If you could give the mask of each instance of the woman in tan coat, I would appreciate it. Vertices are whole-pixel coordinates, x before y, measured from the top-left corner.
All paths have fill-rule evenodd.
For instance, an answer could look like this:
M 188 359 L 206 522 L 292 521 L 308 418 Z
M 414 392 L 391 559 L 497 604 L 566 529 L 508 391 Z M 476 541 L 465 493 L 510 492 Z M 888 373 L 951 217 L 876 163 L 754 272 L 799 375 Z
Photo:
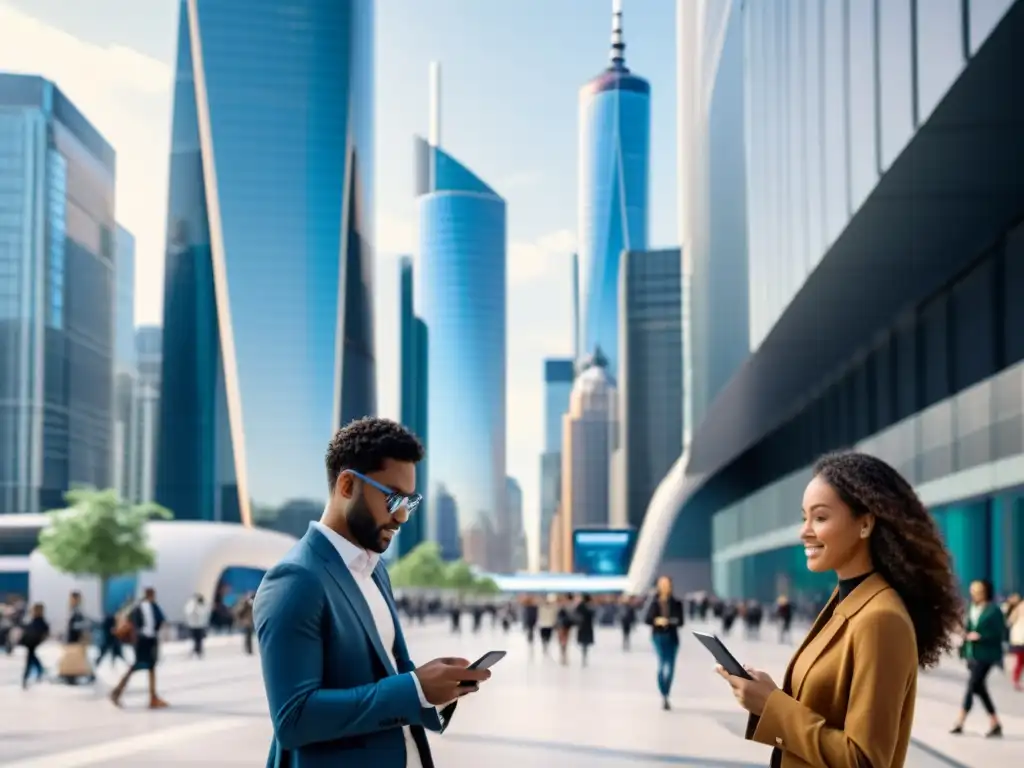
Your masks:
M 885 462 L 865 454 L 843 453 L 821 458 L 804 493 L 801 538 L 810 571 L 836 573 L 840 583 L 790 663 L 780 688 L 766 673 L 751 669 L 749 680 L 718 672 L 728 680 L 739 703 L 751 713 L 746 737 L 773 747 L 771 766 L 781 768 L 901 768 L 905 763 L 914 711 L 918 668 L 933 666 L 951 649 L 953 635 L 959 631 L 962 606 L 948 554 L 931 516 L 903 477 Z

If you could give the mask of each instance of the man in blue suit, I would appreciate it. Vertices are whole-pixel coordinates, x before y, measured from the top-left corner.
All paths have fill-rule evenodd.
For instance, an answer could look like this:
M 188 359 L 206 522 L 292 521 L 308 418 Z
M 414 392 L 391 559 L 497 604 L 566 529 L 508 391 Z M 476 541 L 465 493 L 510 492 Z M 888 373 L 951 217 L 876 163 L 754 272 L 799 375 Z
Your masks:
M 388 768 L 434 768 L 424 728 L 442 732 L 454 709 L 454 702 L 490 676 L 486 670 L 469 670 L 466 659 L 440 658 L 418 668 L 411 661 L 398 618 L 388 575 L 379 557 L 422 499 L 415 492 L 417 463 L 423 458 L 423 448 L 415 436 L 399 424 L 385 419 L 363 418 L 338 431 L 328 447 L 326 460 L 330 499 L 320 521 L 311 523 L 305 536 L 265 576 L 254 601 L 254 616 L 266 691 L 275 734 L 267 764 L 268 768 L 331 768 L 342 765 Z

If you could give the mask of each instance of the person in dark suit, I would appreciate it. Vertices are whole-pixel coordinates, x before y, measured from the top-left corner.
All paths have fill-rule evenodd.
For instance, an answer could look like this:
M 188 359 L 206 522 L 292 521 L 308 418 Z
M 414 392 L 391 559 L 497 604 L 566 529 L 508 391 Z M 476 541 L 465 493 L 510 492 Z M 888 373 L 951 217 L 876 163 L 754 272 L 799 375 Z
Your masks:
M 330 499 L 319 522 L 312 522 L 305 536 L 264 577 L 254 601 L 255 626 L 274 736 L 268 756 L 267 768 L 331 768 L 342 765 L 373 765 L 379 768 L 434 768 L 424 728 L 441 732 L 449 722 L 457 700 L 490 676 L 486 670 L 469 670 L 465 659 L 440 658 L 417 668 L 411 660 L 399 620 L 389 577 L 381 558 L 400 527 L 418 507 L 422 498 L 416 492 L 416 465 L 424 455 L 417 437 L 400 425 L 387 419 L 363 418 L 338 431 L 329 445 L 326 460 Z
M 587 666 L 589 647 L 594 644 L 595 636 L 595 612 L 589 594 L 583 594 L 575 611 L 576 639 L 580 647 L 582 666 Z
M 158 661 L 159 641 L 159 633 L 165 622 L 165 614 L 157 603 L 154 588 L 147 588 L 144 593 L 144 598 L 128 613 L 128 623 L 132 631 L 128 633 L 134 644 L 135 658 L 134 663 L 124 675 L 118 684 L 110 694 L 111 701 L 117 706 L 121 706 L 121 697 L 132 675 L 137 671 L 146 670 L 148 674 L 150 700 L 149 707 L 153 709 L 163 709 L 169 705 L 156 694 L 156 666 Z
M 672 580 L 667 576 L 662 576 L 658 579 L 656 597 L 651 601 L 646 614 L 645 623 L 652 627 L 652 640 L 656 650 L 658 659 L 658 685 L 663 701 L 663 709 L 668 711 L 671 707 L 669 697 L 674 677 L 675 665 L 679 647 L 679 628 L 684 624 L 684 611 L 682 602 L 674 595 Z

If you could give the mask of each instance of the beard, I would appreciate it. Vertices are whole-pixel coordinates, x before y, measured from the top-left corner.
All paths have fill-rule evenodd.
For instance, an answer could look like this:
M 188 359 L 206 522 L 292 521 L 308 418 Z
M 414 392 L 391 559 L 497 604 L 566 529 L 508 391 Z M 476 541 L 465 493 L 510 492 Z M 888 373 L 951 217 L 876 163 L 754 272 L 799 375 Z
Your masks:
M 358 545 L 365 549 L 379 554 L 387 550 L 391 540 L 386 540 L 382 535 L 385 530 L 398 530 L 399 526 L 392 523 L 385 525 L 378 525 L 373 514 L 363 496 L 362 495 L 349 506 L 346 518 L 350 532 Z

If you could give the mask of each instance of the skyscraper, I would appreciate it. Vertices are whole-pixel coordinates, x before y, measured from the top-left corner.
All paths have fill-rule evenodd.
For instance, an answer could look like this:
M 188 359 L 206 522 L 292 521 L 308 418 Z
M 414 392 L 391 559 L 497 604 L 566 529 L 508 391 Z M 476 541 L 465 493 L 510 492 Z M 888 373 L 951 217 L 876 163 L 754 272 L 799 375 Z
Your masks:
M 683 349 L 682 320 L 683 306 L 681 256 L 678 248 L 647 251 L 629 251 L 623 254 L 620 291 L 620 322 L 619 432 L 623 463 L 621 477 L 625 524 L 639 530 L 654 491 L 680 454 L 683 446 Z
M 508 477 L 506 481 L 507 500 L 506 507 L 505 530 L 499 538 L 499 543 L 505 547 L 507 559 L 504 565 L 509 572 L 516 572 L 526 568 L 526 544 L 523 523 L 523 496 L 521 486 L 515 478 Z
M 592 354 L 598 346 L 609 356 L 609 371 L 613 378 L 617 375 L 618 289 L 620 256 L 623 249 L 644 251 L 647 247 L 650 122 L 650 84 L 626 68 L 623 37 L 621 0 L 613 0 L 613 14 L 611 60 L 608 68 L 585 85 L 580 91 L 579 194 L 578 226 L 582 341 L 581 355 Z
M 401 358 L 400 383 L 400 417 L 403 424 L 415 433 L 426 448 L 428 432 L 427 418 L 428 352 L 428 333 L 426 325 L 414 312 L 414 266 L 411 257 L 402 257 L 399 263 L 400 354 Z M 425 503 L 421 505 L 415 514 L 402 527 L 398 542 L 398 554 L 403 556 L 427 538 L 427 512 Z M 428 478 L 429 451 L 417 467 L 417 491 L 425 496 L 429 487 Z
M 160 326 L 140 326 L 135 332 L 135 345 L 136 391 L 133 400 L 133 414 L 129 432 L 134 456 L 132 460 L 126 498 L 138 503 L 154 501 L 155 497 L 155 460 L 157 445 L 161 377 L 163 332 Z
M 165 289 L 163 367 L 156 498 L 181 517 L 251 523 L 253 504 L 270 511 L 299 500 L 321 503 L 328 494 L 323 467 L 323 451 L 334 429 L 350 419 L 375 412 L 372 307 L 372 217 L 373 3 L 369 0 L 294 0 L 286 5 L 262 0 L 246 3 L 244 13 L 235 4 L 181 0 L 174 97 Z
M 0 163 L 3 192 L 0 196 L 0 513 L 34 513 L 63 505 L 63 494 L 73 483 L 107 487 L 111 482 L 113 405 L 115 274 L 115 152 L 89 121 L 54 84 L 36 76 L 0 75 Z
M 592 356 L 582 362 L 571 393 L 569 410 L 563 417 L 562 487 L 559 515 L 560 531 L 559 540 L 562 551 L 558 567 L 567 571 L 572 570 L 573 530 L 582 527 L 605 527 L 609 525 L 610 497 L 609 465 L 614 447 L 617 412 L 617 394 L 615 385 L 607 370 L 608 361 L 599 347 Z
M 542 571 L 548 568 L 548 554 L 550 550 L 550 540 L 551 522 L 557 512 L 559 502 L 561 498 L 561 483 L 563 418 L 569 407 L 569 401 L 574 379 L 574 359 L 545 359 L 544 364 L 545 392 L 545 409 L 544 414 L 545 444 L 541 459 L 539 525 L 535 540 L 537 554 L 535 562 Z
M 428 420 L 431 497 L 442 484 L 458 505 L 460 531 L 497 530 L 504 515 L 506 487 L 506 202 L 481 179 L 442 148 L 417 137 L 417 187 L 419 219 L 418 306 L 429 331 Z
M 113 478 L 112 484 L 124 498 L 130 498 L 130 478 L 133 473 L 132 463 L 137 455 L 134 450 L 131 429 L 137 391 L 137 375 L 135 360 L 134 283 L 135 240 L 131 233 L 119 225 L 116 230 L 115 271 L 116 297 L 114 337 L 115 361 L 115 376 L 112 473 Z

